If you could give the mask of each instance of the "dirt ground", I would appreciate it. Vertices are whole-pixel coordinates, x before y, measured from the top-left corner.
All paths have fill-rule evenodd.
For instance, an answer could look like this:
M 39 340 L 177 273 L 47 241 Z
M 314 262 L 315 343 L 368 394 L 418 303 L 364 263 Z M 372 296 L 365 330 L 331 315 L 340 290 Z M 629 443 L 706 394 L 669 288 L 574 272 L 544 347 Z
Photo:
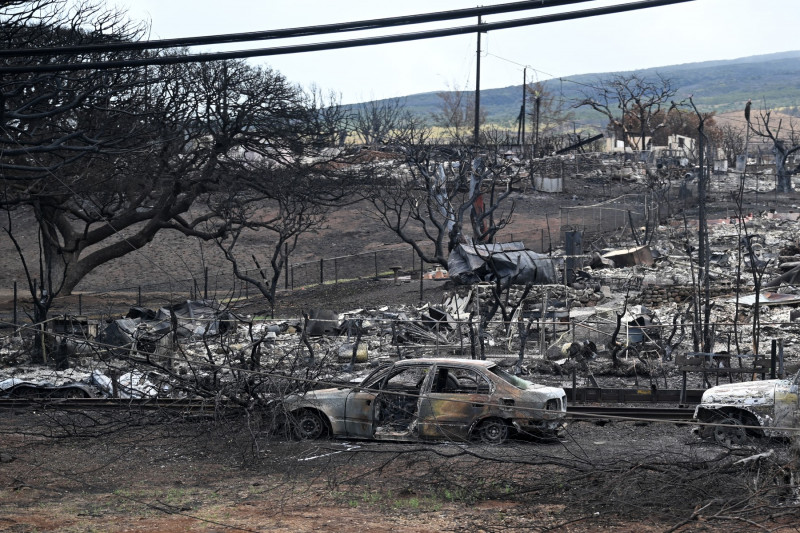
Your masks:
M 719 451 L 698 442 L 684 425 L 621 422 L 604 425 L 585 422 L 571 423 L 560 442 L 513 442 L 496 448 L 472 444 L 415 444 L 339 441 L 291 442 L 253 438 L 218 424 L 174 420 L 166 424 L 118 415 L 112 421 L 97 413 L 67 416 L 48 410 L 33 412 L 0 411 L 0 530 L 9 532 L 246 531 L 266 532 L 359 531 L 364 533 L 450 531 L 593 531 L 644 532 L 666 531 L 693 513 L 693 496 L 685 495 L 680 502 L 669 501 L 677 495 L 667 486 L 662 496 L 648 492 L 645 486 L 608 498 L 614 479 L 620 472 L 602 471 L 609 458 L 625 456 L 624 464 L 679 464 L 691 457 L 715 456 Z M 731 531 L 729 525 L 702 520 L 702 513 L 679 531 Z M 581 489 L 593 474 L 579 465 L 592 461 L 598 493 Z M 579 485 L 553 491 L 552 476 L 562 476 L 565 483 Z M 79 429 L 82 417 L 92 417 L 103 425 Z

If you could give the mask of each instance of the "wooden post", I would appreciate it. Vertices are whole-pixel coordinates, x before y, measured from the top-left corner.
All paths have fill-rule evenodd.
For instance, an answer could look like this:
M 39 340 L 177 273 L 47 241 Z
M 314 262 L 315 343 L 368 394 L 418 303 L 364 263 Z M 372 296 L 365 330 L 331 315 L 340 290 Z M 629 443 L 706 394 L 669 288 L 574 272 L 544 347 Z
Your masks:
M 679 403 L 679 407 L 686 407 L 686 399 L 687 377 L 687 371 L 684 370 L 682 373 L 682 383 L 680 396 Z
M 14 280 L 13 287 L 13 325 L 16 326 L 18 322 L 18 291 L 17 282 L 18 281 Z
M 572 371 L 572 397 L 571 399 L 574 403 L 576 400 L 576 395 L 577 383 L 576 374 L 577 368 L 573 366 Z
M 375 275 L 375 279 L 378 280 L 379 278 L 378 266 L 377 251 L 375 251 L 374 254 L 374 261 Z
M 772 338 L 771 345 L 771 350 L 770 373 L 770 379 L 776 379 L 776 372 L 777 350 L 777 340 Z
M 45 365 L 47 362 L 47 352 L 45 340 L 45 322 L 40 323 L 40 328 L 42 357 L 42 361 Z
M 548 303 L 548 292 L 545 288 L 542 304 L 542 308 L 540 322 L 540 352 L 544 358 L 546 351 L 546 319 Z
M 204 300 L 208 300 L 208 267 L 204 267 L 204 287 L 203 296 Z M 233 289 L 235 290 L 235 285 Z M 235 284 L 235 280 L 234 283 Z
M 319 272 L 320 276 L 320 280 L 319 284 L 322 285 L 324 282 L 324 260 L 322 257 L 320 260 L 320 270 Z
M 112 398 L 119 398 L 119 378 L 120 372 L 117 370 L 111 370 L 110 374 L 112 385 Z
M 338 258 L 334 258 L 334 262 L 335 280 L 335 284 L 338 284 Z

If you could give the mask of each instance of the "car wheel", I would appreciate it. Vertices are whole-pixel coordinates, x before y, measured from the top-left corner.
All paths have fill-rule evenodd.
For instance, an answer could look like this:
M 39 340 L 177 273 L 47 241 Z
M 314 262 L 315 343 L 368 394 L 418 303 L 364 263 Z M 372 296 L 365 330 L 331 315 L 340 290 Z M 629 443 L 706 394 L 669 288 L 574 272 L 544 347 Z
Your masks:
M 76 387 L 68 387 L 60 390 L 55 396 L 62 398 L 74 399 L 79 398 L 87 398 L 89 397 L 85 391 Z
M 503 443 L 507 440 L 509 431 L 508 425 L 502 419 L 496 418 L 490 418 L 480 423 L 477 429 L 477 435 L 482 443 L 492 445 L 498 445 Z
M 311 410 L 304 410 L 294 416 L 293 425 L 294 435 L 301 440 L 311 440 L 318 439 L 325 435 L 327 431 L 327 427 L 323 418 L 318 412 Z
M 747 431 L 741 419 L 734 415 L 715 420 L 716 423 L 723 424 L 725 426 L 714 426 L 713 433 L 715 441 L 726 446 L 739 446 L 747 443 Z

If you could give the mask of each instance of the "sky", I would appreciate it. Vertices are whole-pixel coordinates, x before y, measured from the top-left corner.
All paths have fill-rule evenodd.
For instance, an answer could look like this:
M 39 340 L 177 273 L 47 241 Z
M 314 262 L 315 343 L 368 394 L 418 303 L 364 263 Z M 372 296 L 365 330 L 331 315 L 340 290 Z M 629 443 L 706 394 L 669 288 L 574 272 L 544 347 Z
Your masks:
M 482 35 L 481 89 L 488 89 L 522 84 L 524 67 L 528 67 L 527 82 L 573 75 L 631 70 L 711 60 L 721 60 L 800 49 L 800 11 L 797 0 L 695 0 L 691 2 L 624 13 L 489 32 Z M 294 83 L 338 94 L 344 104 L 441 90 L 474 89 L 477 39 L 474 34 L 419 41 L 259 58 L 248 60 L 277 70 Z M 408 1 L 398 2 L 342 0 L 126 0 L 115 2 L 134 19 L 150 22 L 150 39 L 238 33 L 391 17 L 508 3 L 513 0 L 484 0 L 479 3 L 464 0 Z M 564 8 L 542 9 L 483 17 L 486 23 L 626 3 L 619 0 L 596 0 Z M 374 32 L 347 33 L 333 39 L 371 36 L 473 24 L 474 18 Z M 330 37 L 313 38 L 217 46 L 210 50 L 234 50 L 326 41 Z

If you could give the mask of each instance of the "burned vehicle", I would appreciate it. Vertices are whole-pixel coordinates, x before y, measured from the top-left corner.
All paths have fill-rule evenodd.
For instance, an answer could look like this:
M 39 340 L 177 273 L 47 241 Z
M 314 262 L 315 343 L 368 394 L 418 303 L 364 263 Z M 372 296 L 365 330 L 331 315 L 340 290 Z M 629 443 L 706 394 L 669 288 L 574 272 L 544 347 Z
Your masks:
M 428 439 L 461 440 L 475 439 L 488 444 L 502 444 L 514 433 L 525 434 L 554 435 L 560 427 L 566 412 L 566 395 L 562 388 L 538 385 L 509 374 L 493 362 L 458 359 L 428 358 L 404 360 L 376 369 L 357 386 L 310 391 L 303 395 L 292 395 L 283 402 L 295 434 L 300 439 L 312 439 L 327 436 L 387 440 L 417 440 Z
M 0 398 L 32 398 L 45 399 L 68 398 L 89 398 L 94 397 L 92 390 L 85 384 L 77 382 L 58 385 L 45 381 L 30 381 L 13 378 L 0 380 Z
M 696 430 L 702 438 L 713 438 L 719 442 L 730 445 L 739 445 L 754 437 L 788 437 L 800 429 L 800 405 L 798 401 L 798 386 L 800 386 L 800 371 L 793 378 L 744 382 L 713 387 L 705 391 L 695 411 L 695 418 L 700 422 L 719 425 L 702 426 Z

